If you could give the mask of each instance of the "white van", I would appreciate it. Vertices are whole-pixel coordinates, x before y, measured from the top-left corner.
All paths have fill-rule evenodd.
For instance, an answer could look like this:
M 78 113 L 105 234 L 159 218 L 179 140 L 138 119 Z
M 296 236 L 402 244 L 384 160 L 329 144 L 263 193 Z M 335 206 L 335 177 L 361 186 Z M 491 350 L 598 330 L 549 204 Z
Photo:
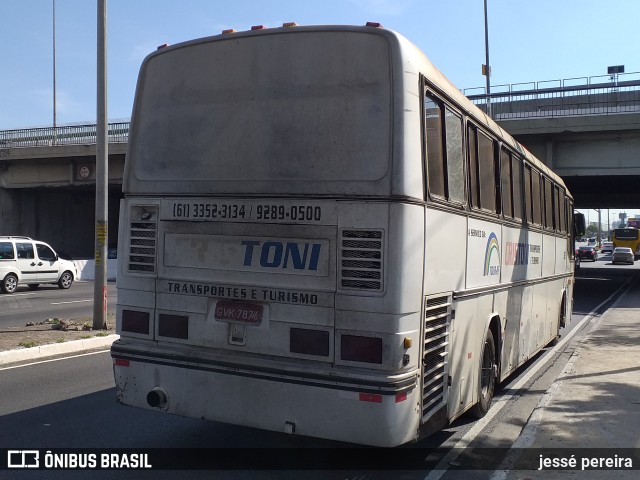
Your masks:
M 37 288 L 39 284 L 56 284 L 63 289 L 68 289 L 78 276 L 76 266 L 72 261 L 61 258 L 49 245 L 43 242 L 34 240 L 28 237 L 8 236 L 0 236 L 0 290 L 5 293 L 11 293 L 15 292 L 19 284 L 26 284 L 33 289 Z

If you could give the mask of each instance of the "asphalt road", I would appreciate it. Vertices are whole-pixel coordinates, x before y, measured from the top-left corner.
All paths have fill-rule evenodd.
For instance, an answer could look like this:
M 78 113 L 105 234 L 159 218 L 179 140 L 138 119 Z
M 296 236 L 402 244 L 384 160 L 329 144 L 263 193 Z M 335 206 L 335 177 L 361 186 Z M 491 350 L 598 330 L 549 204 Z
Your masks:
M 109 352 L 104 352 L 0 370 L 0 448 L 22 449 L 35 448 L 85 448 L 171 448 L 187 454 L 190 449 L 207 447 L 222 448 L 310 447 L 314 449 L 344 445 L 338 443 L 161 414 L 118 405 L 116 401 Z M 572 340 L 559 350 L 547 349 L 503 385 L 488 416 L 478 423 L 465 415 L 449 427 L 423 441 L 405 448 L 438 448 L 444 451 L 454 452 L 462 446 L 469 448 L 507 447 L 515 441 L 541 396 L 563 368 L 581 336 L 577 330 Z M 235 470 L 210 472 L 180 471 L 179 478 L 263 479 L 286 478 L 358 480 L 373 479 L 392 479 L 459 478 L 454 471 L 445 471 L 434 476 L 434 472 L 424 471 L 258 471 Z M 604 260 L 582 268 L 576 278 L 574 317 L 564 333 L 565 337 L 590 312 L 601 304 L 626 282 L 635 271 L 622 266 L 608 267 Z M 102 471 L 85 472 L 65 470 L 61 471 L 0 471 L 0 479 L 21 478 L 177 478 L 178 473 L 167 471 L 148 471 L 124 472 Z M 42 291 L 43 297 L 55 304 L 59 299 L 49 291 Z M 487 472 L 480 472 L 467 478 L 486 478 Z M 256 454 L 254 450 L 246 450 L 248 456 Z M 528 375 L 541 364 L 533 376 Z
M 60 289 L 57 285 L 42 285 L 36 290 L 31 290 L 26 286 L 20 286 L 15 294 L 0 294 L 0 328 L 5 327 L 23 326 L 28 322 L 41 322 L 47 319 L 56 317 L 66 319 L 93 318 L 93 297 L 94 282 L 80 281 L 74 283 L 69 290 Z M 117 291 L 115 283 L 108 283 L 108 312 L 114 312 L 116 303 Z

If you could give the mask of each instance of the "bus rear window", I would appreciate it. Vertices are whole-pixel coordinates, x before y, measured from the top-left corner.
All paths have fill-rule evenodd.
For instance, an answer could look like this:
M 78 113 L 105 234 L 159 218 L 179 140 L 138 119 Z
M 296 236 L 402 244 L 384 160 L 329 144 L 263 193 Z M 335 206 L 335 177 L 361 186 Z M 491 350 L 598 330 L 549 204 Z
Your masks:
M 638 234 L 638 230 L 636 229 L 617 229 L 613 232 L 615 233 L 615 238 L 621 240 L 637 240 L 639 235 Z
M 131 162 L 136 181 L 166 183 L 159 188 L 167 190 L 167 183 L 183 182 L 193 190 L 203 181 L 214 180 L 223 192 L 233 182 L 233 191 L 253 192 L 258 181 L 262 183 L 259 190 L 267 192 L 290 191 L 303 182 L 333 182 L 333 187 L 322 186 L 318 189 L 338 188 L 341 181 L 371 182 L 385 177 L 389 169 L 391 142 L 391 81 L 389 48 L 385 39 L 379 36 L 350 32 L 325 34 L 316 32 L 298 32 L 267 36 L 261 35 L 195 43 L 150 57 L 141 71 L 128 158 Z M 297 35 L 293 42 L 287 35 Z

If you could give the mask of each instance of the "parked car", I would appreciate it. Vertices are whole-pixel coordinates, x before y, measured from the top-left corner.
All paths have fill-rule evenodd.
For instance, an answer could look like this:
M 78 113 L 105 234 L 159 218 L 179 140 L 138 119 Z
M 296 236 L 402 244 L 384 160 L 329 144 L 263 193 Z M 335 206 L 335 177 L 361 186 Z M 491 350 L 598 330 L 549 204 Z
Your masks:
M 78 275 L 75 264 L 71 261 L 63 258 L 54 251 L 52 247 L 45 243 L 28 237 L 10 236 L 0 236 L 0 290 L 5 293 L 14 293 L 19 284 L 25 284 L 34 289 L 41 284 L 56 284 L 63 289 L 69 289 Z
M 631 248 L 627 247 L 617 247 L 613 250 L 612 257 L 612 264 L 621 263 L 625 263 L 634 264 L 635 259 L 634 258 L 634 254 Z
M 595 247 L 591 246 L 580 246 L 576 252 L 576 257 L 593 261 L 597 261 L 598 255 L 597 251 L 596 251 Z
M 608 241 L 607 241 L 602 242 L 601 250 L 600 248 L 601 253 L 609 253 L 613 252 L 614 247 L 613 246 L 613 242 Z

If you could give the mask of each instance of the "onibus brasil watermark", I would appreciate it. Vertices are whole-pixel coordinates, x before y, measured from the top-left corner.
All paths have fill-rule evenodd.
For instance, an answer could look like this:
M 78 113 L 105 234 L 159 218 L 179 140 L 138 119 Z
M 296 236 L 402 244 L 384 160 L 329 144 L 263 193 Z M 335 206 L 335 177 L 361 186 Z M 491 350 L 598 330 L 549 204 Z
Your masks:
M 11 469 L 153 469 L 148 454 L 144 453 L 112 453 L 96 453 L 66 452 L 62 453 L 46 450 L 43 455 L 40 450 L 33 449 L 29 450 L 7 450 L 7 467 Z

